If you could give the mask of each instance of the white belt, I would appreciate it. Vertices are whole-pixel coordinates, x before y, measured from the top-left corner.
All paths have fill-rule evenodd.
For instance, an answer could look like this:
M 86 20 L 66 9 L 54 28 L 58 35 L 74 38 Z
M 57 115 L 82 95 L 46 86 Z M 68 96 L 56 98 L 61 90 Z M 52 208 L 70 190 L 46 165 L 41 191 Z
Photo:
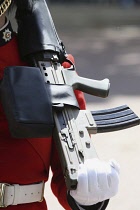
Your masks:
M 43 200 L 44 192 L 44 182 L 40 182 L 42 183 L 39 183 L 27 185 L 12 184 L 12 185 L 5 183 L 0 183 L 0 207 L 6 207 L 10 205 L 25 204 L 25 203 L 40 202 Z

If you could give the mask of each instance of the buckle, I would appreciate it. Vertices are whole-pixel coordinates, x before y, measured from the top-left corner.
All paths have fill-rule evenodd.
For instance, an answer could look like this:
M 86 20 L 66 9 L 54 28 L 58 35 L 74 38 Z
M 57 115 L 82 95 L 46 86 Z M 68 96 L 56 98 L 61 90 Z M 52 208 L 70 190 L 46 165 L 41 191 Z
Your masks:
M 44 199 L 44 192 L 45 186 L 45 182 L 43 180 L 42 185 L 43 183 L 42 188 L 41 200 L 38 202 L 42 202 Z
M 5 192 L 6 186 L 9 186 L 9 184 L 5 183 L 0 183 L 0 208 L 6 208 L 7 207 L 4 203 Z

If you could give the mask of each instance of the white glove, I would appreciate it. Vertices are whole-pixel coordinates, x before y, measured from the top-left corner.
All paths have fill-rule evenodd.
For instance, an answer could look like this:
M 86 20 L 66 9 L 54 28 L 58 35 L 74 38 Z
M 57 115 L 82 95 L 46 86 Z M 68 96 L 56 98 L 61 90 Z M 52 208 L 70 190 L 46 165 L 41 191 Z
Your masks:
M 90 206 L 103 201 L 112 197 L 117 194 L 119 182 L 119 165 L 113 160 L 108 161 L 110 162 L 106 162 L 93 158 L 95 159 L 90 159 L 86 160 L 84 164 L 80 164 L 78 172 L 78 183 L 77 188 L 76 190 L 72 190 L 71 189 L 70 194 L 75 200 L 75 201 L 82 205 Z

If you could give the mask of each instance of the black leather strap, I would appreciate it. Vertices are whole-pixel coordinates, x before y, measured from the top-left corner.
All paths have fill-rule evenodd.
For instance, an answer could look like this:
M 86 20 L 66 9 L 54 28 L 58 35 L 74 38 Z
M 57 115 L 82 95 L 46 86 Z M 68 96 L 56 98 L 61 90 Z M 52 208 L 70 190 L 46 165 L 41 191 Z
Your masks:
M 100 202 L 94 205 L 89 206 L 77 205 L 75 201 L 72 196 L 71 196 L 69 192 L 68 191 L 67 198 L 68 202 L 70 206 L 72 209 L 73 210 L 105 210 L 109 202 L 109 200 L 106 200 L 102 202 Z

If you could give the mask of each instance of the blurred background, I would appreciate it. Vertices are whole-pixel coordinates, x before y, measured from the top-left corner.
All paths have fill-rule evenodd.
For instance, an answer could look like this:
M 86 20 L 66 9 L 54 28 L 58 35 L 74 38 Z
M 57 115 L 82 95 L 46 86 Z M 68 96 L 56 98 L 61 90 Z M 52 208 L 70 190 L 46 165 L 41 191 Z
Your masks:
M 105 99 L 99 98 L 85 94 L 88 109 L 92 110 L 105 109 L 127 104 L 136 114 L 140 116 L 140 0 L 58 0 L 49 0 L 48 3 L 54 22 L 60 38 L 62 39 L 66 47 L 67 52 L 74 55 L 78 74 L 81 76 L 94 79 L 101 80 L 105 78 L 109 78 L 111 84 L 109 97 Z M 100 159 L 107 161 L 112 158 L 116 159 L 120 164 L 121 170 L 119 194 L 110 200 L 110 204 L 106 210 L 139 210 L 140 180 L 140 127 L 138 126 L 126 130 L 103 134 L 98 134 L 91 136 Z M 49 184 L 47 182 L 45 194 L 48 204 L 49 209 L 54 210 L 54 209 L 61 210 L 63 209 L 58 203 L 56 199 L 52 194 L 50 190 Z M 51 178 L 51 171 L 50 173 L 50 180 Z
M 105 3 L 112 4 L 121 4 L 123 2 L 124 3 L 125 1 L 126 4 L 132 2 L 136 3 L 136 4 L 140 2 L 139 0 L 72 0 L 71 2 L 67 0 L 48 0 L 48 2 L 54 3 L 52 2 L 58 3 L 62 3 L 60 2 L 65 3 L 84 3 L 82 2 L 87 3 L 101 4 Z
M 138 0 L 70 0 L 72 1 L 66 0 L 47 0 L 48 2 L 53 3 L 75 3 L 73 4 L 78 3 L 84 3 L 89 4 L 87 3 L 97 4 L 104 5 L 102 4 L 114 5 L 118 5 L 129 6 L 133 6 L 139 4 L 140 4 L 140 1 Z

